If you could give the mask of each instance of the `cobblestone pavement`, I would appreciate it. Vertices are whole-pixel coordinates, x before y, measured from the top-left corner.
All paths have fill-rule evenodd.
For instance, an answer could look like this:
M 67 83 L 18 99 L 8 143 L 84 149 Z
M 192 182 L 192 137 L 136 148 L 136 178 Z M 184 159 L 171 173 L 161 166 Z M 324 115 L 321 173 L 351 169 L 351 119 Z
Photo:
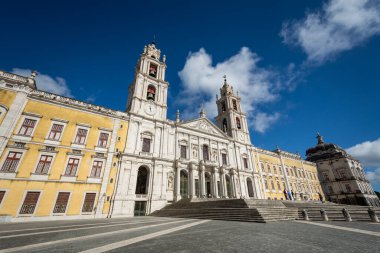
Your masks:
M 166 218 L 154 217 L 130 218 L 60 221 L 39 222 L 0 224 L 0 253 L 5 252 L 83 252 L 94 253 L 107 251 L 112 252 L 212 252 L 380 252 L 380 223 L 352 222 L 312 222 L 296 221 L 269 223 L 265 224 L 257 223 Z

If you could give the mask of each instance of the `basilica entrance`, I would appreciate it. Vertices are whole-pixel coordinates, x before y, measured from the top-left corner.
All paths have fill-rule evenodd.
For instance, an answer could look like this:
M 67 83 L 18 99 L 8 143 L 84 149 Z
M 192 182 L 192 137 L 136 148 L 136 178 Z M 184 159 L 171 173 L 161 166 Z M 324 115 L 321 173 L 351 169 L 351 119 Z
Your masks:
M 252 180 L 249 178 L 247 178 L 247 185 L 248 193 L 249 197 L 253 198 L 254 197 L 253 184 Z
M 181 169 L 180 176 L 180 194 L 182 198 L 187 198 L 188 196 L 188 176 L 186 172 L 182 170 Z
M 135 201 L 134 214 L 134 216 L 145 216 L 146 212 L 146 201 Z
M 212 194 L 211 196 L 211 177 L 209 173 L 205 173 L 205 183 L 206 197 L 211 198 Z
M 148 186 L 147 188 L 148 178 L 148 172 L 146 168 L 142 166 L 141 166 L 138 171 L 136 186 L 136 190 L 135 193 L 138 194 L 147 194 Z

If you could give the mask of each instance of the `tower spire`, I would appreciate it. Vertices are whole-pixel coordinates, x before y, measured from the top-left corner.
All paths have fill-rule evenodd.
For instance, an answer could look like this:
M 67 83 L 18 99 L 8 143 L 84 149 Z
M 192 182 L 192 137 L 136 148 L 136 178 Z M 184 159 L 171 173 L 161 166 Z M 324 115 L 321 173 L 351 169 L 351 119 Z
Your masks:
M 317 132 L 317 136 L 316 137 L 318 141 L 318 144 L 323 144 L 324 143 L 323 136 L 321 136 L 319 132 Z
M 202 103 L 200 113 L 199 114 L 201 118 L 205 118 L 206 117 L 206 113 L 203 105 Z

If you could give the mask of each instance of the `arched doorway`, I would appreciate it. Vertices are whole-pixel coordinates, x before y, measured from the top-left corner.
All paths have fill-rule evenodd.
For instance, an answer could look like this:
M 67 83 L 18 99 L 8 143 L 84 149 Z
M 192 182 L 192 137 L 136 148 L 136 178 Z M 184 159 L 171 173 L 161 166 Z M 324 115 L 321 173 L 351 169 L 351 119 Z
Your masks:
M 138 194 L 147 194 L 148 190 L 148 171 L 146 167 L 142 166 L 141 166 L 138 171 L 137 178 L 136 189 L 135 193 Z
M 209 173 L 205 173 L 205 183 L 206 197 L 211 197 L 211 177 Z
M 251 178 L 247 178 L 247 185 L 248 193 L 249 197 L 253 198 L 254 196 L 253 186 L 253 182 L 252 182 Z
M 232 197 L 231 184 L 230 177 L 227 175 L 225 175 L 225 179 L 227 192 L 227 196 L 230 198 Z
M 149 174 L 147 168 L 143 166 L 141 166 L 138 170 L 136 186 L 135 194 L 139 194 L 144 195 L 148 193 L 148 176 Z M 146 201 L 135 201 L 134 212 L 134 216 L 144 216 L 146 213 Z
M 181 170 L 180 173 L 180 194 L 182 198 L 187 198 L 188 196 L 188 177 L 187 173 L 183 170 Z

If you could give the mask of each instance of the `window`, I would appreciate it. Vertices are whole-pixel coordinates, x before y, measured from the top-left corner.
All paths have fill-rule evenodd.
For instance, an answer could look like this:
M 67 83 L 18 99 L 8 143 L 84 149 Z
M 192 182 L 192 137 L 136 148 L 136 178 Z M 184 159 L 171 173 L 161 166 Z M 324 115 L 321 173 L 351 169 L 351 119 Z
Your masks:
M 184 145 L 180 145 L 180 154 L 181 158 L 182 158 L 186 159 L 187 157 L 187 147 Z
M 153 100 L 154 102 L 156 93 L 156 88 L 152 85 L 149 85 L 147 89 L 147 100 Z
M 323 176 L 326 181 L 329 181 L 329 176 L 327 172 L 325 172 L 324 171 Z
M 209 152 L 208 147 L 207 145 L 203 145 L 203 159 L 204 161 L 208 161 L 209 159 Z
M 282 175 L 283 174 L 282 169 L 282 167 L 280 166 L 278 167 L 279 171 L 279 174 Z
M 243 160 L 243 164 L 245 169 L 248 169 L 248 163 L 247 158 L 244 157 Z
M 3 200 L 5 195 L 5 191 L 0 191 L 0 206 Z
M 49 134 L 48 139 L 53 140 L 60 140 L 63 129 L 64 126 L 60 124 L 53 124 L 51 130 Z
M 268 173 L 271 173 L 270 165 L 268 163 L 267 165 Z
M 238 129 L 241 129 L 241 123 L 239 118 L 237 116 L 236 119 L 236 124 Z
M 275 181 L 277 182 L 277 188 L 280 192 L 281 188 L 280 183 L 279 181 Z
M 21 208 L 20 210 L 20 214 L 33 214 L 35 210 L 40 194 L 40 192 L 27 192 L 27 193 Z
M 330 194 L 334 194 L 334 190 L 333 190 L 332 186 L 328 186 L 328 189 Z
M 70 195 L 70 193 L 68 192 L 60 192 L 58 195 L 53 211 L 53 213 L 65 213 L 66 211 L 67 206 Z
M 263 163 L 260 164 L 262 172 L 265 173 L 265 168 Z
M 77 158 L 70 158 L 67 165 L 65 173 L 65 176 L 76 176 L 76 172 L 79 164 L 79 159 Z
M 350 193 L 352 190 L 350 184 L 346 184 L 345 186 L 348 193 Z
M 223 153 L 222 154 L 222 163 L 223 165 L 227 165 L 227 154 Z
M 277 170 L 275 165 L 273 165 L 273 170 L 274 174 L 277 174 Z
M 264 182 L 266 190 L 269 190 L 269 188 L 268 184 L 267 179 L 264 179 Z
M 109 135 L 108 133 L 100 133 L 99 139 L 98 142 L 98 147 L 106 148 L 107 146 L 108 139 Z
M 345 179 L 346 178 L 346 174 L 344 170 L 340 170 L 340 175 L 342 179 Z
M 236 100 L 233 99 L 232 101 L 233 105 L 233 109 L 236 110 L 237 110 L 237 105 Z
M 288 175 L 289 175 L 289 171 L 287 167 L 285 167 L 286 173 Z
M 158 66 L 156 64 L 150 63 L 149 70 L 149 76 L 154 77 L 156 78 L 157 76 L 157 70 Z
M 1 172 L 15 172 L 18 164 L 21 158 L 22 154 L 21 152 L 14 152 L 10 151 L 1 169 Z
M 77 134 L 75 138 L 75 143 L 80 144 L 85 144 L 85 142 L 88 130 L 87 129 L 79 128 L 77 132 Z
M 275 190 L 274 182 L 275 181 L 271 180 L 271 186 L 272 190 Z
M 45 155 L 41 155 L 40 159 L 35 172 L 37 174 L 47 174 L 49 171 L 50 166 L 53 158 L 53 156 Z
M 36 124 L 37 120 L 26 118 L 25 118 L 23 123 L 18 133 L 19 135 L 30 136 L 32 136 L 31 135 Z
M 94 205 L 95 201 L 96 193 L 86 193 L 85 198 L 82 209 L 82 212 L 92 212 L 93 210 Z
M 150 151 L 150 149 L 151 139 L 147 138 L 143 138 L 143 141 L 142 152 L 146 152 L 149 153 Z
M 99 178 L 101 174 L 101 172 L 103 165 L 103 161 L 94 161 L 93 164 L 91 172 L 91 177 Z

